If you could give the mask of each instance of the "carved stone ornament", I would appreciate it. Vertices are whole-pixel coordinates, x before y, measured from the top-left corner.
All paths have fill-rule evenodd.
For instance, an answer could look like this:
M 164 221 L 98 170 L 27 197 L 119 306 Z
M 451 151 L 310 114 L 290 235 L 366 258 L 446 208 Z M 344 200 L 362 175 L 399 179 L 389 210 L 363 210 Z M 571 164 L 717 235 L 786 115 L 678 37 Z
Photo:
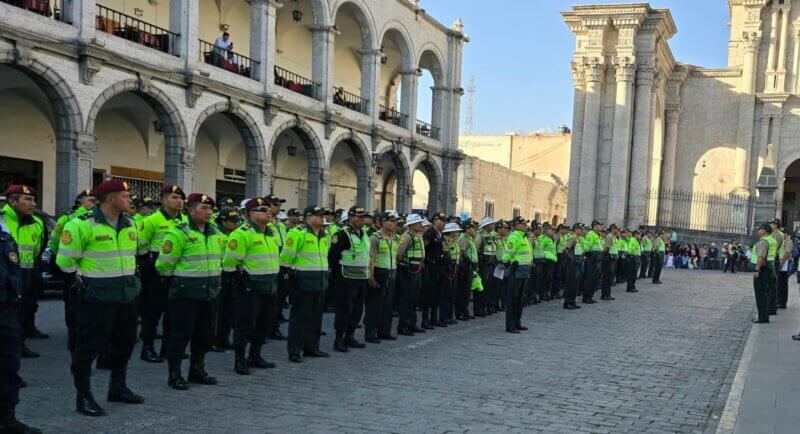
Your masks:
M 618 81 L 631 81 L 635 78 L 636 65 L 630 57 L 624 57 L 615 60 L 615 76 Z
M 584 65 L 585 78 L 587 82 L 600 82 L 602 81 L 605 69 L 605 65 L 599 59 L 595 58 L 590 58 L 588 59 L 584 59 Z
M 84 55 L 81 56 L 79 65 L 80 67 L 80 77 L 82 82 L 87 85 L 91 85 L 94 75 L 99 72 L 103 64 L 103 61 L 99 59 Z
M 761 32 L 755 31 L 749 32 L 745 31 L 742 35 L 742 44 L 743 48 L 747 51 L 753 52 L 757 51 L 760 46 L 761 40 Z
M 196 151 L 193 149 L 184 149 L 183 152 L 181 161 L 185 168 L 190 169 L 194 169 L 196 164 Z
M 272 126 L 274 121 L 279 113 L 278 108 L 268 102 L 267 103 L 264 108 L 264 121 L 267 126 Z
M 139 91 L 146 94 L 150 92 L 152 84 L 151 81 L 151 77 L 145 74 L 139 73 L 138 76 L 138 87 L 137 85 Z
M 760 8 L 748 8 L 747 10 L 747 14 L 746 21 L 749 22 L 759 22 L 760 20 L 760 15 L 761 13 Z
M 195 107 L 197 102 L 202 95 L 204 91 L 204 87 L 198 84 L 194 83 L 189 83 L 186 88 L 186 103 L 187 107 L 191 108 Z
M 15 40 L 15 43 L 13 52 L 14 58 L 14 63 L 19 66 L 28 67 L 33 61 L 33 47 Z

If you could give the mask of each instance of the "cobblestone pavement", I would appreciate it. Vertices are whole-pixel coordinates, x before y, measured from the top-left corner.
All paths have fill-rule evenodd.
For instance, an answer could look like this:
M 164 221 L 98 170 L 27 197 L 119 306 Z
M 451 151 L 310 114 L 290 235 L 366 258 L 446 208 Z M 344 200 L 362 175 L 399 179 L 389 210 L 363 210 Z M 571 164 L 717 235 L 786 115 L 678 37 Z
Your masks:
M 626 294 L 620 284 L 613 288 L 617 301 L 603 302 L 572 312 L 563 310 L 557 301 L 525 309 L 523 322 L 531 329 L 518 335 L 506 334 L 501 314 L 343 354 L 295 365 L 288 362 L 284 342 L 269 341 L 264 352 L 267 359 L 276 361 L 279 367 L 242 378 L 232 372 L 233 354 L 209 354 L 207 370 L 221 380 L 218 386 L 196 386 L 182 393 L 168 388 L 166 366 L 141 363 L 136 348 L 128 377 L 131 388 L 146 397 L 146 403 L 138 406 L 106 403 L 107 372 L 102 371 L 93 378 L 94 394 L 110 415 L 93 419 L 76 414 L 68 365 L 62 303 L 57 300 L 44 301 L 40 309 L 40 329 L 53 335 L 49 340 L 29 342 L 43 357 L 23 362 L 22 374 L 30 386 L 21 392 L 20 419 L 51 432 L 444 432 L 448 431 L 469 432 L 701 432 L 713 429 L 722 410 L 752 316 L 752 290 L 748 274 L 726 275 L 714 271 L 668 271 L 661 287 L 640 281 L 638 294 Z M 325 314 L 325 330 L 332 330 L 332 314 Z M 323 350 L 331 350 L 331 334 L 323 338 Z

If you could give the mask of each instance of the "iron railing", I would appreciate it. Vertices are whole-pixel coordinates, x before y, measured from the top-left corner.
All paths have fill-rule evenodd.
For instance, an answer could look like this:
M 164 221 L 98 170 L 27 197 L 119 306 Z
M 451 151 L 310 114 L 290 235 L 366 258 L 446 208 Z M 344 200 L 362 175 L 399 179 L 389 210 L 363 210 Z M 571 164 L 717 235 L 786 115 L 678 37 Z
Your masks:
M 320 85 L 313 81 L 297 74 L 282 68 L 275 66 L 274 69 L 274 83 L 277 85 L 288 89 L 315 99 L 318 95 L 317 90 Z
M 179 35 L 168 30 L 146 22 L 118 11 L 100 5 L 96 5 L 97 9 L 96 16 L 96 29 L 151 48 L 167 53 L 171 53 L 171 47 L 173 47 Z
M 394 109 L 385 107 L 384 105 L 379 105 L 380 111 L 379 115 L 379 119 L 386 122 L 391 123 L 400 127 L 405 127 L 407 124 L 408 115 Z
M 368 100 L 346 91 L 340 87 L 334 92 L 333 101 L 336 104 L 361 113 L 366 113 Z
M 648 200 L 645 212 L 645 226 L 659 226 L 673 229 L 703 231 L 729 234 L 748 235 L 752 232 L 748 218 L 748 213 L 754 205 L 754 199 L 748 196 L 733 194 L 718 194 L 666 189 L 657 190 L 651 189 L 648 193 Z
M 252 79 L 252 65 L 260 63 L 248 57 L 240 54 L 232 50 L 227 50 L 223 48 L 217 47 L 212 43 L 199 39 L 200 58 L 203 62 Z
M 60 5 L 61 1 L 59 0 L 0 0 L 0 2 L 6 3 L 29 11 L 46 17 L 51 17 L 56 20 L 60 21 L 64 21 L 65 18 Z
M 111 174 L 110 179 L 118 180 L 127 182 L 130 186 L 130 190 L 141 197 L 151 197 L 156 198 L 160 196 L 160 189 L 164 186 L 164 181 L 120 176 L 112 175 Z
M 417 134 L 437 140 L 440 140 L 440 128 L 420 120 L 416 120 L 416 130 Z

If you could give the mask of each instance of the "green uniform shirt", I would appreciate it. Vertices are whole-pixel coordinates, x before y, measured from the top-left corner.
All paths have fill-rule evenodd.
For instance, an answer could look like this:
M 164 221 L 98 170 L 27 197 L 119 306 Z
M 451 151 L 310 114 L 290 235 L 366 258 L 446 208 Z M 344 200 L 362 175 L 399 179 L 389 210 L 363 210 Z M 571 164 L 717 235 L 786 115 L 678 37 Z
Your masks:
M 325 290 L 328 285 L 328 252 L 330 244 L 330 240 L 323 229 L 320 230 L 319 235 L 315 235 L 310 227 L 306 225 L 303 230 L 294 229 L 287 234 L 287 239 L 280 255 L 280 266 L 294 269 L 298 290 L 317 292 Z
M 51 233 L 48 245 L 52 254 L 56 255 L 58 251 L 59 242 L 62 231 L 67 222 L 82 215 L 83 215 L 90 211 L 81 206 L 75 210 L 64 214 L 59 217 Z
M 588 251 L 597 252 L 601 252 L 603 249 L 603 242 L 601 238 L 598 233 L 591 229 L 584 237 L 585 243 L 584 250 Z
M 537 241 L 537 245 L 540 246 L 542 258 L 548 261 L 555 262 L 557 261 L 556 248 L 555 244 L 552 238 L 545 234 L 543 234 L 538 237 Z
M 141 255 L 149 253 L 158 254 L 161 250 L 164 235 L 169 230 L 184 222 L 188 221 L 185 215 L 179 214 L 173 218 L 168 217 L 166 213 L 163 209 L 159 209 L 152 214 L 144 218 L 139 233 L 139 244 L 137 253 Z
M 229 235 L 222 263 L 224 271 L 228 272 L 239 271 L 243 272 L 245 278 L 244 283 L 246 289 L 269 295 L 274 294 L 277 289 L 277 279 L 280 268 L 280 259 L 279 234 L 268 224 L 264 231 L 260 231 L 255 223 L 247 221 Z
M 42 249 L 43 235 L 45 227 L 42 221 L 37 216 L 33 215 L 27 218 L 20 219 L 16 212 L 9 204 L 5 204 L 0 213 L 0 224 L 5 226 L 17 244 L 19 255 L 19 265 L 24 274 L 31 274 L 29 270 L 33 269 L 37 258 Z
M 515 230 L 508 238 L 504 249 L 503 258 L 503 263 L 518 263 L 515 275 L 516 278 L 528 278 L 530 275 L 533 253 L 530 239 L 526 235 L 525 231 Z
M 190 299 L 213 300 L 219 294 L 221 282 L 221 247 L 219 232 L 209 223 L 202 232 L 191 220 L 187 223 L 182 223 L 166 232 L 163 238 L 162 247 L 155 264 L 156 269 L 161 276 L 173 276 L 168 295 L 170 299 Z
M 642 251 L 640 242 L 635 237 L 631 236 L 627 242 L 627 246 L 626 250 L 629 255 L 634 256 L 641 256 Z

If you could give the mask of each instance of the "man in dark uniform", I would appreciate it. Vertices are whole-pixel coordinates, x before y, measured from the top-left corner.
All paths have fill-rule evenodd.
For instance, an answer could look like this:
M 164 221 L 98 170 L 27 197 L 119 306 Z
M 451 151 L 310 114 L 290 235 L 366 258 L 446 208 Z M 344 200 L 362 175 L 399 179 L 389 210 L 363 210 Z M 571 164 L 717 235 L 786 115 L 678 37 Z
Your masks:
M 422 316 L 421 327 L 427 330 L 435 327 L 447 327 L 444 322 L 447 318 L 441 310 L 440 301 L 442 297 L 441 292 L 447 290 L 447 285 L 445 281 L 445 268 L 448 261 L 448 253 L 443 246 L 444 238 L 442 234 L 445 225 L 446 215 L 440 211 L 432 216 L 432 224 L 423 235 L 423 239 L 425 246 L 425 267 L 423 271 L 421 300 L 422 304 Z
M 30 427 L 17 420 L 15 414 L 15 408 L 19 401 L 19 388 L 22 381 L 18 374 L 20 363 L 22 343 L 22 333 L 18 315 L 18 308 L 21 286 L 20 288 L 21 270 L 19 264 L 19 254 L 15 241 L 4 225 L 0 222 L 0 432 L 7 433 L 40 433 L 40 430 Z
M 328 260 L 331 271 L 331 277 L 338 285 L 334 326 L 336 331 L 336 337 L 334 343 L 334 350 L 341 352 L 348 352 L 348 348 L 365 348 L 365 344 L 355 339 L 354 333 L 361 320 L 365 304 L 367 284 L 370 277 L 369 259 L 370 251 L 370 244 L 369 239 L 363 228 L 366 209 L 355 206 L 350 208 L 347 214 L 347 225 L 340 232 L 333 236 L 330 249 L 328 253 Z
M 214 337 L 214 344 L 211 349 L 213 352 L 224 352 L 229 349 L 233 349 L 230 339 L 230 335 L 232 330 L 235 316 L 234 289 L 236 282 L 232 277 L 233 273 L 223 273 L 221 278 L 222 282 L 221 289 L 217 299 L 217 317 L 215 322 Z M 219 232 L 222 240 L 223 252 L 227 245 L 228 238 L 233 231 L 238 228 L 242 220 L 239 212 L 231 208 L 225 208 L 220 211 L 216 218 L 216 228 Z
M 611 288 L 613 280 L 616 278 L 614 271 L 615 264 L 617 260 L 618 251 L 617 246 L 617 238 L 619 229 L 617 225 L 612 223 L 608 228 L 605 235 L 602 253 L 602 261 L 601 300 L 610 301 L 615 299 L 611 295 Z

